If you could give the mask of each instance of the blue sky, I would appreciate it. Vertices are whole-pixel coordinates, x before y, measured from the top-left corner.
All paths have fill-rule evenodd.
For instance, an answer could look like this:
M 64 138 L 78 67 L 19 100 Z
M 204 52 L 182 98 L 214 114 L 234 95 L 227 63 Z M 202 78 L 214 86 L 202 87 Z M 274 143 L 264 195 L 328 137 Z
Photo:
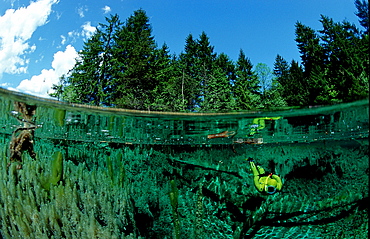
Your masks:
M 319 20 L 321 14 L 331 17 L 337 22 L 346 20 L 359 26 L 354 4 L 354 0 L 206 0 L 108 0 L 104 1 L 98 0 L 0 0 L 0 87 L 39 96 L 46 97 L 52 85 L 58 83 L 59 77 L 73 67 L 77 52 L 81 50 L 84 42 L 94 31 L 97 24 L 105 22 L 105 17 L 117 13 L 122 21 L 126 20 L 134 11 L 141 8 L 146 11 L 153 29 L 153 34 L 158 45 L 167 44 L 172 54 L 179 54 L 183 51 L 186 37 L 191 33 L 197 39 L 203 30 L 208 36 L 217 53 L 225 52 L 233 61 L 237 60 L 241 48 L 255 67 L 259 63 L 265 63 L 272 69 L 276 55 L 280 54 L 288 61 L 301 59 L 295 42 L 294 25 L 298 21 L 316 30 L 322 29 Z

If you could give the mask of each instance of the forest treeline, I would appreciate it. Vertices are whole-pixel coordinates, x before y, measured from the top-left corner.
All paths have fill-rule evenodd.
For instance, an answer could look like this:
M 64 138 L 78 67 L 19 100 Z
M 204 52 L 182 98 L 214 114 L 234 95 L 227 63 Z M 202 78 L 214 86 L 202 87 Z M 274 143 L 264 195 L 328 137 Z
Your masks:
M 356 0 L 357 15 L 363 30 L 359 30 L 355 25 L 347 21 L 335 22 L 329 17 L 321 16 L 322 29 L 317 31 L 299 22 L 295 26 L 296 41 L 301 57 L 301 63 L 294 60 L 288 62 L 280 55 L 276 56 L 273 71 L 263 62 L 253 66 L 250 60 L 241 49 L 236 63 L 223 53 L 216 54 L 208 36 L 203 32 L 197 39 L 190 33 L 185 40 L 184 51 L 178 55 L 171 55 L 167 44 L 158 47 L 152 33 L 152 29 L 145 11 L 141 9 L 134 12 L 125 22 L 121 22 L 118 15 L 112 15 L 99 25 L 91 38 L 86 41 L 73 69 L 61 78 L 59 84 L 53 86 L 54 92 L 50 95 L 64 101 L 85 104 L 143 110 L 195 112 L 220 112 L 291 106 L 301 106 L 347 102 L 367 98 L 369 93 L 369 14 L 367 1 Z

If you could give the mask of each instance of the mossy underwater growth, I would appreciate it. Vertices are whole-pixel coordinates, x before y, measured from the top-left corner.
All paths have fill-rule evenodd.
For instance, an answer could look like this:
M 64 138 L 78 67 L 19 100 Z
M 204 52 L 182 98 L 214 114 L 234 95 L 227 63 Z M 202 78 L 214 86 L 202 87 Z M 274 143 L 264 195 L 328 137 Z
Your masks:
M 335 238 L 338 234 L 343 238 L 351 238 L 352 234 L 362 235 L 368 231 L 365 202 L 368 198 L 368 140 L 352 141 L 324 142 L 309 144 L 240 145 L 234 147 L 227 145 L 217 147 L 108 145 L 76 143 L 61 146 L 39 139 L 34 143 L 38 158 L 34 161 L 26 153 L 22 169 L 17 170 L 15 164 L 7 165 L 6 148 L 2 147 L 0 171 L 0 212 L 1 234 L 3 238 L 305 238 Z M 244 158 L 252 157 L 269 171 L 273 171 L 282 177 L 284 185 L 281 193 L 270 196 L 260 195 L 254 187 L 248 165 Z M 307 169 L 315 170 L 314 177 Z
M 2 238 L 136 238 L 133 226 L 133 213 L 129 212 L 131 208 L 127 189 L 120 187 L 112 186 L 110 177 L 102 170 L 89 171 L 83 163 L 76 165 L 71 161 L 63 158 L 60 152 L 56 153 L 52 162 L 46 155 L 41 155 L 36 161 L 29 158 L 24 160 L 22 169 L 18 170 L 15 163 L 7 167 L 7 156 L 2 150 L 0 190 L 0 212 L 1 234 Z M 39 152 L 52 152 L 54 146 L 35 144 Z M 50 170 L 50 175 L 43 172 Z

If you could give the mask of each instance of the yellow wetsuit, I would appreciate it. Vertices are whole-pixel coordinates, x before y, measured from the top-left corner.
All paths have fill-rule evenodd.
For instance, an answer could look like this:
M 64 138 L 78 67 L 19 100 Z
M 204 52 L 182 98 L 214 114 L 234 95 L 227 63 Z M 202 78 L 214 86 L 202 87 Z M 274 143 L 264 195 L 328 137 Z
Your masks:
M 248 161 L 250 162 L 250 166 L 253 173 L 254 182 L 255 186 L 259 192 L 263 193 L 272 194 L 276 192 L 281 190 L 283 184 L 279 176 L 271 174 L 266 174 L 264 169 L 260 166 L 256 166 L 254 162 L 252 161 Z

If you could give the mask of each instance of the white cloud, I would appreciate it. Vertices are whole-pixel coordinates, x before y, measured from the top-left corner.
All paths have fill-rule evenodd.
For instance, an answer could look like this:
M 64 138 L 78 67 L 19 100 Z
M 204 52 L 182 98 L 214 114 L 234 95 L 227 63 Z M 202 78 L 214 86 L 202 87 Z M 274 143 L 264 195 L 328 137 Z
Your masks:
M 44 25 L 47 21 L 47 19 L 51 12 L 51 6 L 57 2 L 57 0 L 38 0 L 40 1 L 31 2 L 29 6 L 20 8 L 16 10 L 14 9 L 8 9 L 4 15 L 0 16 L 0 71 L 0 79 L 4 73 L 15 74 L 27 72 L 27 67 L 29 60 L 24 55 L 27 53 L 31 53 L 36 49 L 36 45 L 30 45 L 28 41 L 32 36 L 32 35 L 38 27 Z
M 81 26 L 82 28 L 82 35 L 85 39 L 89 39 L 94 33 L 96 31 L 96 27 L 91 26 L 91 22 L 86 22 L 85 24 Z
M 97 27 L 91 26 L 91 22 L 87 21 L 89 22 L 85 22 L 82 26 L 81 24 L 82 31 L 78 31 L 74 30 L 67 33 L 67 37 L 61 36 L 62 40 L 61 44 L 65 44 L 67 41 L 72 43 L 76 42 L 77 39 L 81 37 L 85 40 L 89 39 L 95 32 Z
M 5 88 L 9 87 L 10 85 L 10 83 L 4 82 L 6 83 L 2 83 L 1 82 L 0 87 Z
M 74 36 L 78 36 L 78 33 L 75 31 L 71 31 L 67 33 L 68 35 L 68 37 L 73 38 Z
M 88 10 L 88 8 L 85 4 L 85 6 L 82 6 L 77 9 L 77 11 L 78 15 L 82 18 L 85 17 L 85 12 L 89 11 Z
M 53 92 L 51 88 L 54 84 L 59 84 L 59 79 L 63 74 L 67 74 L 70 69 L 72 69 L 75 63 L 75 60 L 78 56 L 78 54 L 73 46 L 67 45 L 65 51 L 59 51 L 54 54 L 54 58 L 52 64 L 52 69 L 43 69 L 39 75 L 32 76 L 31 79 L 26 79 L 20 82 L 20 83 L 15 89 L 9 88 L 9 89 L 18 91 L 33 95 L 39 96 L 40 97 L 49 98 L 48 94 Z
M 104 13 L 105 14 L 109 13 L 111 10 L 112 9 L 108 6 L 106 6 L 103 8 L 102 9 Z
M 61 43 L 63 46 L 66 42 L 66 37 L 62 35 L 60 37 L 62 38 Z
M 62 13 L 61 13 L 57 11 L 56 12 L 56 17 L 58 21 L 62 16 Z

